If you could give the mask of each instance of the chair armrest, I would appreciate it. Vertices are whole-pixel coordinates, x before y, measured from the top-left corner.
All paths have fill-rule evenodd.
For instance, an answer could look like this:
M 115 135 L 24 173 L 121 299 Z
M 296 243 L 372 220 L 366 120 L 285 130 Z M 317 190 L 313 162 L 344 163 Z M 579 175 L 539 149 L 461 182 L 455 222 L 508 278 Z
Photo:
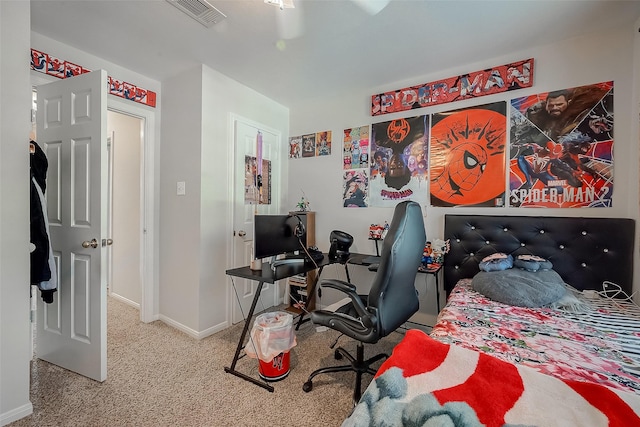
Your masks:
M 356 287 L 352 284 L 348 282 L 336 279 L 326 279 L 322 281 L 321 286 L 324 286 L 336 289 L 346 294 L 351 292 L 356 293 Z
M 362 300 L 358 294 L 357 295 L 356 287 L 351 283 L 336 279 L 327 279 L 322 282 L 321 286 L 335 289 L 347 295 L 351 300 L 351 302 L 356 311 L 361 318 L 364 318 L 370 314 L 367 310 Z

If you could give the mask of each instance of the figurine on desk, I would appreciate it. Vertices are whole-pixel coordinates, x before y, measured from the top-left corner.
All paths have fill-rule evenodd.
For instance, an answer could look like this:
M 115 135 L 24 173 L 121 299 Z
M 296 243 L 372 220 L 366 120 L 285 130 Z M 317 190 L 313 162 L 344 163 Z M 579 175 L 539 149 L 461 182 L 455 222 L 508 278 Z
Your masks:
M 432 271 L 437 270 L 443 265 L 445 253 L 448 253 L 450 246 L 449 240 L 436 239 L 432 244 L 431 240 L 426 242 L 423 252 L 422 263 L 420 267 L 421 271 Z
M 430 241 L 427 241 L 423 250 L 422 265 L 422 266 L 426 267 L 432 264 L 433 262 L 433 252 Z

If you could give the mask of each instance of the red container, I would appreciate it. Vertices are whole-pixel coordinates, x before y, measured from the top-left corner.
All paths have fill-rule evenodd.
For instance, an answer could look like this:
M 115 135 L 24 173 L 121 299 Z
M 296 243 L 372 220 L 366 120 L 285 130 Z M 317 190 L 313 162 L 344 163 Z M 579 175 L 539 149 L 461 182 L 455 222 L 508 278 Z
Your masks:
M 274 357 L 272 361 L 266 362 L 259 359 L 259 373 L 260 377 L 267 381 L 278 381 L 285 378 L 290 373 L 290 355 L 288 350 L 287 352 L 283 352 Z

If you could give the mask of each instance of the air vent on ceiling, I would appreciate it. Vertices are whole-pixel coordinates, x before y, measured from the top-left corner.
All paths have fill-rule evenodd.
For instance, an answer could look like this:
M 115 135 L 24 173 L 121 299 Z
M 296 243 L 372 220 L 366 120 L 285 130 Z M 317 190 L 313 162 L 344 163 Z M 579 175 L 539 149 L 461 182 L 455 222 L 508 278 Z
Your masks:
M 189 16 L 208 28 L 221 21 L 226 18 L 226 15 L 205 0 L 166 0 L 171 4 L 181 10 Z

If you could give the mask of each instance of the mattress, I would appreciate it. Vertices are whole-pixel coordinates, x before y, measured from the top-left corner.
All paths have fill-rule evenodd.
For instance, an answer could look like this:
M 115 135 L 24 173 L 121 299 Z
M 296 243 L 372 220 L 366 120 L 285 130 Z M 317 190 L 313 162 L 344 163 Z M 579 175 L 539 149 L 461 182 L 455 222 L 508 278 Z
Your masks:
M 390 356 L 382 365 L 351 414 L 343 423 L 343 427 L 428 425 L 503 426 L 508 425 L 547 426 L 619 426 L 640 425 L 640 310 L 634 303 L 602 297 L 594 292 L 580 295 L 580 311 L 510 306 L 490 300 L 472 289 L 471 279 L 461 279 L 454 288 L 430 335 L 418 330 L 409 330 Z
M 547 308 L 528 308 L 512 306 L 490 300 L 472 289 L 471 279 L 461 279 L 453 290 L 430 335 L 439 341 L 487 353 L 507 362 L 528 366 L 542 373 L 566 379 L 599 383 L 616 389 L 640 393 L 640 309 L 630 302 L 605 298 L 594 292 L 582 294 L 579 299 L 586 304 L 587 308 L 579 312 L 566 311 Z

